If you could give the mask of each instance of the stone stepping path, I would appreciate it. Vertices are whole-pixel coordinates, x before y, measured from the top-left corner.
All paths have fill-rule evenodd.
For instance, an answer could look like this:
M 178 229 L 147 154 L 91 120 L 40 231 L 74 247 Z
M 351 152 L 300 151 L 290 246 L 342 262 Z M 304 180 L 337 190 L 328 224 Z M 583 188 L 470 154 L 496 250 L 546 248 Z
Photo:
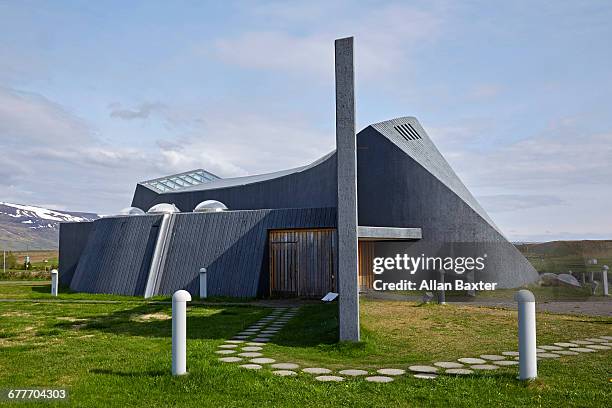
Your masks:
M 518 365 L 519 363 L 518 361 L 514 360 L 501 360 L 499 361 L 493 361 L 494 364 L 502 366 L 507 366 Z
M 559 354 L 551 353 L 537 353 L 537 357 L 544 358 L 559 358 L 560 356 Z
M 262 368 L 262 366 L 257 364 L 244 364 L 239 366 L 246 369 L 257 370 L 258 370 Z
M 423 373 L 435 373 L 439 370 L 438 369 L 437 367 L 421 365 L 411 365 L 413 366 L 409 366 L 409 370 L 414 372 Z
M 578 347 L 578 345 L 574 343 L 562 342 L 558 342 L 556 343 L 552 343 L 557 346 L 566 348 L 569 347 Z
M 367 375 L 368 373 L 367 371 L 358 369 L 345 369 L 347 370 L 343 370 L 339 371 L 339 374 L 353 377 Z
M 272 368 L 284 370 L 291 370 L 299 368 L 299 365 L 294 363 L 277 363 L 271 365 Z
M 570 351 L 573 351 L 582 353 L 586 353 L 595 352 L 595 350 L 591 348 L 575 347 L 577 348 L 570 348 Z
M 316 375 L 323 374 L 328 374 L 332 372 L 332 371 L 326 368 L 312 367 L 308 368 L 304 368 L 302 371 L 309 374 L 318 374 Z
M 418 374 L 414 374 L 413 378 L 414 377 L 420 379 L 432 379 L 437 378 L 437 375 L 432 373 L 420 373 Z
M 299 364 L 293 363 L 277 363 L 275 359 L 264 357 L 262 351 L 267 342 L 282 329 L 286 322 L 296 315 L 296 311 L 283 313 L 287 309 L 278 309 L 232 338 L 219 346 L 215 353 L 220 354 L 233 354 L 240 351 L 236 356 L 220 357 L 218 361 L 229 363 L 241 362 L 245 358 L 251 358 L 247 364 L 241 364 L 240 367 L 252 370 L 261 370 L 267 363 L 273 374 L 282 377 L 298 376 Z M 436 379 L 439 375 L 439 370 L 443 369 L 446 375 L 461 376 L 475 374 L 474 370 L 483 371 L 490 371 L 505 367 L 515 366 L 519 364 L 519 351 L 504 351 L 499 354 L 483 354 L 478 357 L 463 357 L 453 361 L 444 361 L 434 362 L 432 366 L 426 365 L 413 365 L 408 367 L 414 378 L 423 379 Z M 604 350 L 612 350 L 612 336 L 602 336 L 566 342 L 557 342 L 552 345 L 539 345 L 536 349 L 538 359 L 557 358 L 585 353 L 591 353 Z M 406 374 L 406 370 L 399 368 L 383 368 L 375 370 L 377 375 L 369 375 L 368 371 L 360 369 L 342 369 L 338 371 L 338 375 L 334 375 L 332 370 L 322 367 L 305 367 L 300 372 L 315 375 L 314 380 L 322 382 L 344 382 L 345 377 L 362 378 L 366 381 L 377 383 L 386 383 L 394 381 L 394 376 L 402 376 Z
M 452 369 L 448 369 L 444 372 L 447 374 L 458 375 L 467 375 L 472 374 L 475 372 L 473 370 L 462 368 L 450 368 Z
M 229 363 L 242 361 L 242 358 L 236 357 L 224 357 L 217 359 L 222 362 L 225 362 Z
M 330 375 L 321 375 L 314 378 L 318 381 L 325 382 L 340 382 L 344 380 L 344 378 L 342 377 Z
M 393 378 L 385 376 L 370 376 L 365 378 L 365 380 L 369 382 L 380 383 L 388 383 L 393 381 Z
M 245 352 L 243 353 L 239 353 L 238 356 L 251 358 L 255 357 L 259 357 L 263 356 L 263 354 L 259 352 Z
M 286 376 L 294 376 L 298 374 L 294 371 L 288 370 L 276 370 L 271 372 L 276 375 L 285 377 Z
M 473 369 L 482 370 L 495 370 L 501 367 L 497 366 L 499 365 L 485 364 L 474 364 L 476 365 L 471 365 L 472 370 Z
M 396 376 L 405 374 L 406 371 L 402 369 L 386 368 L 382 368 L 384 369 L 380 369 L 376 372 L 385 376 Z
M 260 364 L 271 364 L 276 362 L 276 360 L 271 358 L 255 358 L 250 360 L 251 363 Z
M 465 364 L 485 364 L 486 362 L 486 361 L 480 358 L 460 358 L 456 360 L 458 361 Z
M 454 362 L 449 362 L 443 361 L 445 362 L 436 362 L 435 361 L 434 366 L 443 368 L 452 369 L 463 368 L 464 366 L 463 364 Z
M 485 360 L 494 361 L 505 360 L 505 357 L 501 355 L 496 355 L 484 354 L 479 357 Z

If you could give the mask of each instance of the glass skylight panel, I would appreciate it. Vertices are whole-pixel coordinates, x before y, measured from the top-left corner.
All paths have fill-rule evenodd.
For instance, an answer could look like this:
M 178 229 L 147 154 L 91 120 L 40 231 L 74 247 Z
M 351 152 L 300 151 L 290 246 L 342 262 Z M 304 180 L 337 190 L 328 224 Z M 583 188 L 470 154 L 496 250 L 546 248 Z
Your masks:
M 143 182 L 143 184 L 150 187 L 159 192 L 163 192 L 179 190 L 185 188 L 202 184 L 210 181 L 219 179 L 218 177 L 204 170 L 196 170 L 192 172 L 174 175 L 158 179 Z

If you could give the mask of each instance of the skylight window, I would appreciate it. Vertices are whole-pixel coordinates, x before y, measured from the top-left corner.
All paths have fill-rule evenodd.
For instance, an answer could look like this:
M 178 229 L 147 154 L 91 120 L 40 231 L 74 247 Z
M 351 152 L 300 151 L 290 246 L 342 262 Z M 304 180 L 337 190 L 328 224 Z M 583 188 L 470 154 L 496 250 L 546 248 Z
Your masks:
M 161 193 L 175 191 L 205 183 L 210 181 L 220 179 L 217 176 L 202 169 L 199 169 L 188 172 L 169 176 L 143 182 L 142 184 L 156 191 Z

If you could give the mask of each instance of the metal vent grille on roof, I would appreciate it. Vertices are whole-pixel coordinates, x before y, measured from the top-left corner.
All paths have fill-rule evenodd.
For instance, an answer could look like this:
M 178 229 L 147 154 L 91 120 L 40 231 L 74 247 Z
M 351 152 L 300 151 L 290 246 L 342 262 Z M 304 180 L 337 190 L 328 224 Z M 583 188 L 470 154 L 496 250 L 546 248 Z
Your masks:
M 219 179 L 219 177 L 204 170 L 194 170 L 194 171 L 178 174 L 156 179 L 143 182 L 142 184 L 159 192 L 165 192 L 174 191 L 193 186 L 198 185 Z
M 408 141 L 413 140 L 422 139 L 418 132 L 417 132 L 411 124 L 407 123 L 408 124 L 402 124 L 395 126 L 394 127 L 394 128 L 404 139 Z

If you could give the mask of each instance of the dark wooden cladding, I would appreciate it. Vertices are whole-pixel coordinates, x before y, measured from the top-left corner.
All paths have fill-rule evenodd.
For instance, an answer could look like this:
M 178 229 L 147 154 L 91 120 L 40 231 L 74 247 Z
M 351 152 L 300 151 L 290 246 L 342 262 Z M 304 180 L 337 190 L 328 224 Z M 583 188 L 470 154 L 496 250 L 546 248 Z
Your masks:
M 373 269 L 374 247 L 374 242 L 370 241 L 359 241 L 358 249 L 359 257 L 359 287 L 360 291 L 366 291 L 373 288 L 373 282 L 374 278 Z
M 331 291 L 336 291 L 336 255 L 337 241 L 335 229 L 294 229 L 290 230 L 275 230 L 269 232 L 270 297 L 320 297 Z

